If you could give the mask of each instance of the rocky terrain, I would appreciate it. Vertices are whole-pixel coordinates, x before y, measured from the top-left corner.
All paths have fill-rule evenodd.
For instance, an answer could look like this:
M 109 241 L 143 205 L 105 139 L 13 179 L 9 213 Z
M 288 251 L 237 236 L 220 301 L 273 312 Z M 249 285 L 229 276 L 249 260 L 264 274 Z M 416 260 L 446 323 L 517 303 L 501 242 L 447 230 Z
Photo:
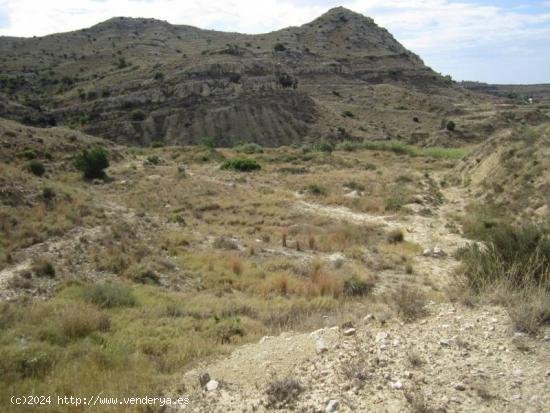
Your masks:
M 449 304 L 439 305 L 430 303 L 427 318 L 415 323 L 381 322 L 371 314 L 366 314 L 363 320 L 353 324 L 328 326 L 308 334 L 286 333 L 276 337 L 263 337 L 259 343 L 243 346 L 226 359 L 190 371 L 184 376 L 185 389 L 192 394 L 191 410 L 199 412 L 246 412 L 269 411 L 334 412 L 546 412 L 550 406 L 550 336 L 548 332 L 536 340 L 521 333 L 513 333 L 506 314 L 499 308 L 489 307 L 475 310 Z M 202 388 L 198 379 L 206 372 L 210 379 Z M 285 397 L 295 389 L 297 395 Z
M 310 23 L 260 35 L 246 35 L 203 30 L 187 26 L 177 26 L 151 19 L 114 18 L 87 29 L 33 39 L 1 38 L 2 71 L 0 81 L 0 115 L 35 125 L 61 124 L 79 126 L 86 132 L 123 143 L 147 145 L 152 141 L 191 144 L 211 139 L 220 147 L 250 141 L 271 146 L 322 138 L 335 140 L 350 135 L 361 137 L 410 136 L 411 129 L 430 134 L 438 131 L 442 120 L 456 112 L 455 103 L 471 100 L 466 91 L 424 65 L 420 58 L 407 50 L 371 19 L 342 8 L 335 8 Z M 421 118 L 421 126 L 412 118 Z
M 338 7 L 307 24 L 261 35 L 215 32 L 148 19 L 114 18 L 84 30 L 29 39 L 0 37 L 0 412 L 19 413 L 22 409 L 9 401 L 12 395 L 38 394 L 117 397 L 188 396 L 190 404 L 179 410 L 173 406 L 127 406 L 127 412 L 237 412 L 256 411 L 319 412 L 547 412 L 550 408 L 550 151 L 550 109 L 543 100 L 491 96 L 437 74 L 371 19 Z M 91 411 L 82 407 L 50 405 L 28 409 L 48 413 Z M 119 413 L 121 406 L 102 406 L 101 411 Z

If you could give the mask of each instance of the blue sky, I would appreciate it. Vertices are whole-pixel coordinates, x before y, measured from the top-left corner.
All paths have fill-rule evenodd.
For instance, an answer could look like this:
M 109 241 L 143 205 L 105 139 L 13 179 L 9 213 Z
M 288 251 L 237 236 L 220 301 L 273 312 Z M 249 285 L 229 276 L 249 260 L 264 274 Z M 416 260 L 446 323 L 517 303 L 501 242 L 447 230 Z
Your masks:
M 457 80 L 476 80 L 494 83 L 550 83 L 550 0 L 368 0 L 337 1 L 319 0 L 114 0 L 0 0 L 0 35 L 23 36 L 42 35 L 87 27 L 114 16 L 149 17 L 158 18 L 176 24 L 188 24 L 204 28 L 252 33 L 266 32 L 292 25 L 299 25 L 312 20 L 330 8 L 341 5 L 374 18 L 378 24 L 387 28 L 404 45 L 422 57 L 427 64 L 443 74 L 449 74 Z

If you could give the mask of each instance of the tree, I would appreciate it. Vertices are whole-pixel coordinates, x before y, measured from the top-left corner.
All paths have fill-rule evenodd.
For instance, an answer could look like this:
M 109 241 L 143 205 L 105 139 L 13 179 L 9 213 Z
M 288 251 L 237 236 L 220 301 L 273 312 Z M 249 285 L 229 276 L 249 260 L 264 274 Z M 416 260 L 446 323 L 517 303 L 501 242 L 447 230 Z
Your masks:
M 95 147 L 90 150 L 84 149 L 75 159 L 74 163 L 76 168 L 82 172 L 85 179 L 105 178 L 105 174 L 104 169 L 109 166 L 108 155 L 107 151 L 102 147 Z

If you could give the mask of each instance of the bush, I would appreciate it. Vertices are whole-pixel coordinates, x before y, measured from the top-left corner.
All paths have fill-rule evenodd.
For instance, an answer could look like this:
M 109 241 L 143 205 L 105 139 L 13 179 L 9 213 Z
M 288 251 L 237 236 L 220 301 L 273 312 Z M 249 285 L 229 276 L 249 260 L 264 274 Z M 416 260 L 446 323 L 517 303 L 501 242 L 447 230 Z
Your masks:
M 324 152 L 331 153 L 335 148 L 334 144 L 330 142 L 326 141 L 322 141 L 315 145 L 315 149 L 320 152 Z
M 81 171 L 86 179 L 92 179 L 105 177 L 104 169 L 109 166 L 108 155 L 107 151 L 102 147 L 95 147 L 90 150 L 84 149 L 75 159 L 74 163 L 76 168 Z
M 38 152 L 32 149 L 27 149 L 22 151 L 17 154 L 17 157 L 24 158 L 28 160 L 36 159 L 38 156 Z
M 131 120 L 136 121 L 141 121 L 145 120 L 146 116 L 146 115 L 142 110 L 138 109 L 135 109 L 131 114 Z
M 44 257 L 40 257 L 35 260 L 32 266 L 32 271 L 39 277 L 46 277 L 51 278 L 55 277 L 56 273 L 55 269 L 52 263 Z
M 154 75 L 154 79 L 158 81 L 162 81 L 164 78 L 164 74 L 161 72 L 156 72 Z
M 286 47 L 281 43 L 276 43 L 274 46 L 274 50 L 277 52 L 282 52 L 286 50 Z
M 550 237 L 547 227 L 530 225 L 519 227 L 514 227 L 508 224 L 500 224 L 486 229 L 480 235 L 485 245 L 472 244 L 459 250 L 457 254 L 463 264 L 463 279 L 466 287 L 474 296 L 481 297 L 489 295 L 495 296 L 505 306 L 517 330 L 529 333 L 535 333 L 540 325 L 550 321 Z
M 288 406 L 289 404 L 293 403 L 304 390 L 303 386 L 294 378 L 288 377 L 280 380 L 275 379 L 270 382 L 266 390 L 266 393 L 268 397 L 268 407 L 273 407 L 275 408 Z
M 388 242 L 393 244 L 400 243 L 404 241 L 404 235 L 402 230 L 398 229 L 394 229 L 389 232 L 387 236 L 387 240 Z
M 456 126 L 455 122 L 451 121 L 448 121 L 446 125 L 446 129 L 449 131 L 454 131 L 456 127 Z
M 161 148 L 165 146 L 164 142 L 160 141 L 153 141 L 150 146 L 152 147 L 150 148 Z
M 395 197 L 390 197 L 385 199 L 385 211 L 393 211 L 391 212 L 399 211 L 405 203 L 405 201 L 399 196 L 393 196 Z
M 161 162 L 161 158 L 160 158 L 156 155 L 152 155 L 147 157 L 145 162 L 146 164 L 155 165 L 159 165 Z
M 215 317 L 207 328 L 214 334 L 221 344 L 229 344 L 232 338 L 236 336 L 242 337 L 245 333 L 245 330 L 239 318 L 237 317 L 233 317 L 222 319 Z
M 327 195 L 328 192 L 326 188 L 317 184 L 311 184 L 306 187 L 306 191 L 313 195 L 319 196 L 320 195 Z
M 41 161 L 37 160 L 31 160 L 27 165 L 28 170 L 33 174 L 37 176 L 41 176 L 44 175 L 45 171 L 45 167 Z
M 261 165 L 254 159 L 248 158 L 237 158 L 225 161 L 221 166 L 221 169 L 228 170 L 232 170 L 244 172 L 248 172 L 261 169 Z
M 362 279 L 356 275 L 352 276 L 344 281 L 344 294 L 348 296 L 364 296 L 368 294 L 373 290 L 374 284 L 368 280 Z
M 45 202 L 49 202 L 53 201 L 56 196 L 56 193 L 54 189 L 50 187 L 44 187 L 42 191 L 42 198 Z
M 69 306 L 62 308 L 59 312 L 57 318 L 57 323 L 64 340 L 72 340 L 84 337 L 96 331 L 107 331 L 110 327 L 110 321 L 108 317 L 95 307 L 88 304 L 87 305 Z
M 97 285 L 89 286 L 83 290 L 83 296 L 85 300 L 103 308 L 124 307 L 128 307 L 136 305 L 136 300 L 131 290 L 128 288 L 118 284 L 95 284 Z
M 501 224 L 486 230 L 481 236 L 486 245 L 482 248 L 477 244 L 473 244 L 460 250 L 458 254 L 465 266 L 465 274 L 467 278 L 468 285 L 477 292 L 481 291 L 485 286 L 504 280 L 518 289 L 528 288 L 538 284 L 550 290 L 550 239 L 547 229 L 532 225 L 517 228 L 507 224 Z
M 352 112 L 348 110 L 342 112 L 342 117 L 348 117 L 353 118 L 354 116 L 353 112 Z
M 395 305 L 398 315 L 405 321 L 409 322 L 414 320 L 427 314 L 425 307 L 426 298 L 417 288 L 401 285 L 398 289 L 391 293 L 389 298 L 391 303 Z

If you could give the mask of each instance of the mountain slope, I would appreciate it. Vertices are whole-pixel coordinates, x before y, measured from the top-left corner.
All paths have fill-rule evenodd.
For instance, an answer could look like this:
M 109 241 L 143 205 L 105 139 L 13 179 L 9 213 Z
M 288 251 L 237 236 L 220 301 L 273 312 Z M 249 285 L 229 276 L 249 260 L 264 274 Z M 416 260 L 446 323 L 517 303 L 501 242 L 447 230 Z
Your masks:
M 196 143 L 208 137 L 220 145 L 229 145 L 239 141 L 255 141 L 272 147 L 305 139 L 335 138 L 337 130 L 363 137 L 409 134 L 418 111 L 425 113 L 428 129 L 437 129 L 443 116 L 453 111 L 455 100 L 464 98 L 465 92 L 424 65 L 420 58 L 407 50 L 371 19 L 342 8 L 335 8 L 308 24 L 259 35 L 218 32 L 171 24 L 153 19 L 113 18 L 88 29 L 30 39 L 0 37 L 0 49 L 3 69 L 0 78 L 0 115 L 35 125 L 63 124 L 81 128 L 86 132 L 124 143 L 147 144 L 154 140 L 162 140 L 172 143 Z M 352 115 L 341 119 L 344 112 Z

